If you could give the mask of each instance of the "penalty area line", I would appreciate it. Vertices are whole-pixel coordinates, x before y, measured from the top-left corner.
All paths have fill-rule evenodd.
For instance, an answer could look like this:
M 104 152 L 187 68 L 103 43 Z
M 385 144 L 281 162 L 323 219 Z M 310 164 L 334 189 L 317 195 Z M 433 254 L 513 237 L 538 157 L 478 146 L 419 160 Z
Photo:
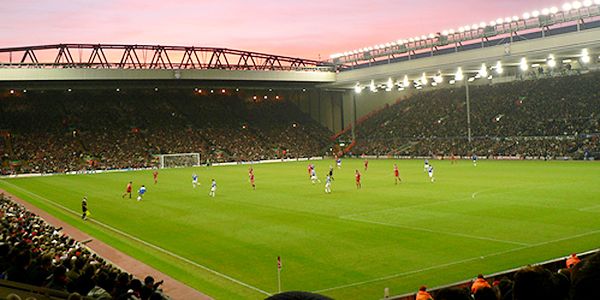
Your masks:
M 220 272 L 181 256 L 170 251 L 145 241 L 130 234 L 124 232 L 109 225 L 103 223 L 94 219 L 89 219 L 88 222 L 92 222 L 98 225 L 132 240 L 165 254 L 211 273 L 217 276 L 228 280 L 232 282 L 270 297 L 273 294 L 246 283 Z M 30 191 L 8 182 L 3 181 L 8 185 L 40 199 L 65 211 L 78 216 L 81 214 L 71 209 L 53 201 Z

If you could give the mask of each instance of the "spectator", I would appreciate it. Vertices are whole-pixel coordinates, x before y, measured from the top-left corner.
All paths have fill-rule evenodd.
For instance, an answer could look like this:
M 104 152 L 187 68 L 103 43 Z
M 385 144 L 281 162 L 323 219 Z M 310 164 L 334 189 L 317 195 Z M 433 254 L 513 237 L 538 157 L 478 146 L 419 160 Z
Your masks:
M 486 280 L 482 274 L 479 274 L 476 279 L 471 286 L 471 292 L 473 295 L 480 289 L 485 287 L 487 288 L 491 288 L 491 286 Z
M 419 290 L 416 295 L 416 300 L 433 300 L 433 298 L 427 291 L 427 290 L 426 286 L 421 286 L 419 289 Z

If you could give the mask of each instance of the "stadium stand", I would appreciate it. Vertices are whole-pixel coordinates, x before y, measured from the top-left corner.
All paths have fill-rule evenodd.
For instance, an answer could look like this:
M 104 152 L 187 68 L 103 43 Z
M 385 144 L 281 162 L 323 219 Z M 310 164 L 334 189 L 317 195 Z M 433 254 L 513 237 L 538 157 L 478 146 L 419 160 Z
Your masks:
M 481 156 L 562 157 L 585 158 L 586 152 L 597 155 L 600 150 L 598 141 L 599 133 L 600 98 L 594 83 L 600 78 L 598 72 L 580 75 L 519 81 L 490 85 L 471 86 L 471 120 L 473 136 L 472 142 L 468 144 L 464 87 L 446 88 L 416 93 L 392 105 L 358 125 L 356 134 L 357 144 L 353 153 L 387 156 L 409 156 L 456 155 L 467 156 L 475 153 Z M 349 140 L 348 135 L 341 139 Z
M 155 283 L 153 278 L 149 276 L 142 282 L 112 265 L 108 262 L 91 251 L 83 244 L 62 233 L 60 228 L 56 228 L 48 224 L 42 219 L 19 204 L 12 201 L 3 194 L 0 194 L 0 260 L 0 284 L 1 290 L 36 298 L 35 294 L 40 295 L 40 299 L 66 299 L 74 294 L 89 296 L 85 299 L 169 299 L 159 288 L 160 283 Z
M 200 95 L 192 92 L 172 91 L 168 92 L 114 91 L 59 91 L 31 92 L 3 97 L 0 106 L 1 114 L 11 116 L 0 121 L 0 127 L 3 133 L 0 146 L 3 173 L 55 173 L 93 169 L 143 168 L 155 166 L 157 162 L 153 155 L 160 154 L 195 152 L 200 153 L 204 161 L 208 159 L 212 162 L 259 160 L 263 159 L 307 157 L 318 155 L 327 144 L 330 132 L 302 112 L 293 104 L 282 99 L 245 99 L 239 95 L 221 94 Z

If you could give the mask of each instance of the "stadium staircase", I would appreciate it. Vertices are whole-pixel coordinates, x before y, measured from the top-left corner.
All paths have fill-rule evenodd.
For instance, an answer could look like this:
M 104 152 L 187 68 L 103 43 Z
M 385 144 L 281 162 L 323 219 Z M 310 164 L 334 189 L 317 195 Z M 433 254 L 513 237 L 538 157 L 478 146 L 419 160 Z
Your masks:
M 396 152 L 393 154 L 400 154 L 418 144 L 418 142 L 414 141 L 412 141 L 397 148 L 394 152 Z

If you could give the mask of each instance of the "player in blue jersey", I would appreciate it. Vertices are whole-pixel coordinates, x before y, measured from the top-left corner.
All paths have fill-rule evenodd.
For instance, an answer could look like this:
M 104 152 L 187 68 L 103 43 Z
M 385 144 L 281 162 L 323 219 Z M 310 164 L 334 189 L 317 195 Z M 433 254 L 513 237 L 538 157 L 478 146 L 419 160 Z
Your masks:
M 196 188 L 199 183 L 198 182 L 198 178 L 197 174 L 194 173 L 192 176 L 192 180 L 193 188 Z
M 137 201 L 141 201 L 143 198 L 144 193 L 145 195 L 146 189 L 144 185 L 143 185 L 139 188 L 138 193 Z
M 331 176 L 327 175 L 326 180 L 325 189 L 325 193 L 331 193 Z
M 428 170 L 428 175 L 430 179 L 431 182 L 433 183 L 435 180 L 433 172 L 434 172 L 434 169 L 432 165 L 429 165 Z
M 320 182 L 318 183 L 322 182 L 318 179 L 316 171 L 314 167 L 314 165 L 311 172 L 311 181 L 314 185 L 316 182 Z
M 477 160 L 478 158 L 476 154 L 473 154 L 472 157 L 473 165 L 476 166 L 477 166 Z
M 337 168 L 340 169 L 341 169 L 342 161 L 340 157 L 338 157 L 336 161 Z
M 217 188 L 216 180 L 214 179 L 212 179 L 211 188 L 209 194 L 209 196 L 214 197 L 215 197 Z

